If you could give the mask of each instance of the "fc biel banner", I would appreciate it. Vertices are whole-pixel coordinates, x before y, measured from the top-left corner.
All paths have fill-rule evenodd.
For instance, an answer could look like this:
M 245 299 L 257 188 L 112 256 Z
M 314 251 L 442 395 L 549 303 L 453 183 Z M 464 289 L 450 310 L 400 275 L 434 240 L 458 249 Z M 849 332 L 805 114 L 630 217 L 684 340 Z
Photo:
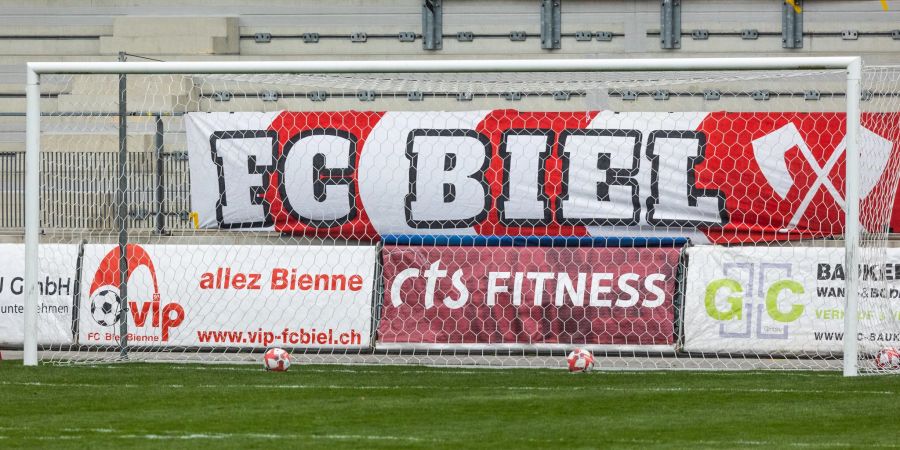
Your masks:
M 201 228 L 270 229 L 288 233 L 370 240 L 393 234 L 511 236 L 615 236 L 690 237 L 695 242 L 725 243 L 815 238 L 842 234 L 844 218 L 841 168 L 846 157 L 845 116 L 839 113 L 625 112 L 526 112 L 511 110 L 449 112 L 374 112 L 368 111 L 236 113 L 187 113 L 185 117 L 191 176 L 191 203 Z M 871 130 L 895 129 L 899 114 L 863 114 L 860 133 L 861 167 L 860 189 L 864 208 L 887 196 L 890 183 L 882 176 L 897 152 L 889 138 Z

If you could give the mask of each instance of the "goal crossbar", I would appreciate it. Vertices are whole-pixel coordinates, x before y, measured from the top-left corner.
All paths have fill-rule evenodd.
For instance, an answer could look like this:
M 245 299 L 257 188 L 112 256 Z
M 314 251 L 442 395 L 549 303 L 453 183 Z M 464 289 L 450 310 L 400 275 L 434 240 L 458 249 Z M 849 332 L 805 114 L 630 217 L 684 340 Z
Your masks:
M 782 58 L 683 58 L 661 59 L 580 59 L 538 60 L 448 60 L 432 61 L 410 60 L 386 61 L 245 61 L 211 62 L 44 62 L 27 63 L 28 70 L 36 74 L 152 74 L 171 73 L 175 74 L 258 73 L 398 73 L 509 72 L 559 72 L 582 71 L 605 72 L 705 70 L 787 70 L 850 69 L 852 65 L 860 62 L 860 57 L 786 57 Z

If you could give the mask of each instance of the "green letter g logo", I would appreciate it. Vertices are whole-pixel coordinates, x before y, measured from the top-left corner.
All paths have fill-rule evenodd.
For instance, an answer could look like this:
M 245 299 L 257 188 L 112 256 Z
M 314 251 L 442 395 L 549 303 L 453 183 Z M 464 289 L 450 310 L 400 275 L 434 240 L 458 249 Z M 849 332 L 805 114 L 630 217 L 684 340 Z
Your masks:
M 719 290 L 723 288 L 727 288 L 733 293 L 742 293 L 742 288 L 739 282 L 732 279 L 720 279 L 713 281 L 707 286 L 705 296 L 705 305 L 708 315 L 715 320 L 738 320 L 742 319 L 742 297 L 737 295 L 730 295 L 726 298 L 730 306 L 726 311 L 720 311 L 716 306 L 716 297 Z
M 781 312 L 778 308 L 778 296 L 783 291 L 788 290 L 795 294 L 803 294 L 804 290 L 802 285 L 795 281 L 787 279 L 783 279 L 772 284 L 768 290 L 766 296 L 766 308 L 768 313 L 773 320 L 784 323 L 796 320 L 804 311 L 804 306 L 799 304 L 794 304 L 788 312 Z

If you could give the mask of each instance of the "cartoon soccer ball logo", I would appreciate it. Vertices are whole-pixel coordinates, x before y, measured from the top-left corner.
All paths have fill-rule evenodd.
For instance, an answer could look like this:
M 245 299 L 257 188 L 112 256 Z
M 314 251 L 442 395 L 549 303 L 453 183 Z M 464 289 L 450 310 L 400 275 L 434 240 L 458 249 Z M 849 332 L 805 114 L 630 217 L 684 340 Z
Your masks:
M 100 326 L 111 326 L 121 321 L 122 311 L 119 294 L 114 290 L 110 288 L 102 288 L 92 297 L 90 310 L 93 318 Z

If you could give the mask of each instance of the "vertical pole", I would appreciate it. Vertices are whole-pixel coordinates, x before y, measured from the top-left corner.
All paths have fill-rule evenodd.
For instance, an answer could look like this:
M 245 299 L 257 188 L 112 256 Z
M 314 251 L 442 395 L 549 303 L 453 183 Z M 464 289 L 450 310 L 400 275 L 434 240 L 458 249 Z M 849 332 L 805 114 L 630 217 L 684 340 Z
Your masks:
M 783 1 L 782 9 L 782 47 L 790 49 L 798 49 L 803 47 L 803 23 L 802 0 L 794 0 L 793 5 Z
M 442 49 L 442 39 L 443 35 L 442 26 L 442 0 L 423 0 L 422 7 L 422 21 L 423 49 L 428 50 L 438 50 Z
M 119 269 L 119 288 L 121 317 L 120 322 L 120 358 L 127 358 L 128 306 L 128 269 L 127 246 L 128 239 L 127 220 L 128 211 L 127 198 L 127 118 L 126 95 L 126 75 L 121 73 L 118 75 L 119 121 L 118 125 L 119 137 L 117 208 L 116 223 L 118 231 Z M 119 61 L 125 61 L 124 52 L 119 52 Z
M 680 49 L 681 29 L 681 0 L 662 0 L 661 5 L 661 15 L 660 32 L 661 48 L 666 49 Z
M 846 302 L 844 320 L 843 357 L 843 375 L 849 377 L 858 375 L 858 353 L 857 330 L 858 318 L 857 307 L 859 288 L 858 276 L 860 223 L 859 218 L 859 150 L 858 134 L 860 126 L 861 62 L 860 58 L 856 58 L 848 67 L 846 96 L 847 100 L 846 123 L 846 168 L 845 181 L 846 185 L 845 244 Z
M 561 49 L 561 0 L 542 0 L 541 5 L 541 43 L 542 49 Z
M 156 232 L 161 235 L 165 233 L 164 198 L 164 162 L 163 158 L 164 148 L 164 125 L 161 115 L 157 114 L 155 117 L 156 127 L 154 146 L 155 147 L 156 191 L 155 195 L 156 205 Z
M 38 249 L 40 225 L 39 220 L 39 207 L 40 197 L 39 186 L 40 146 L 40 87 L 38 75 L 28 66 L 26 86 L 26 147 L 25 170 L 25 266 L 24 332 L 23 363 L 27 366 L 36 366 L 38 362 L 37 347 L 38 267 Z

